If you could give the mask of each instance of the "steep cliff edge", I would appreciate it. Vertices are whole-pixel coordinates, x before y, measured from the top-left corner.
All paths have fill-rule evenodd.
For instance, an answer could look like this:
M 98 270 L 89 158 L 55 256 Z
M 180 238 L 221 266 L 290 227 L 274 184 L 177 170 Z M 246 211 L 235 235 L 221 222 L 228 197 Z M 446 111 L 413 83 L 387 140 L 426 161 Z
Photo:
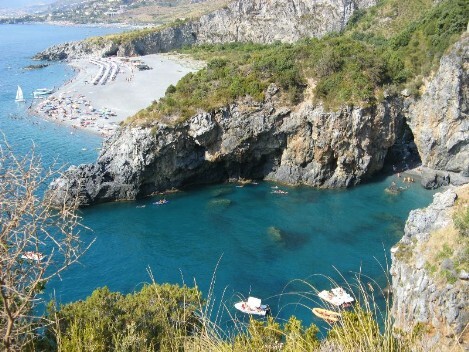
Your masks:
M 50 60 L 59 60 L 75 58 L 90 54 L 104 56 L 118 55 L 123 56 L 145 55 L 169 51 L 193 44 L 206 44 L 236 42 L 250 42 L 268 44 L 277 41 L 291 43 L 303 38 L 324 36 L 325 34 L 343 29 L 355 10 L 367 8 L 376 4 L 376 0 L 321 0 L 312 2 L 303 0 L 238 0 L 225 7 L 192 21 L 153 31 L 144 31 L 139 35 L 134 35 L 124 40 L 114 40 L 112 36 L 104 37 L 97 41 L 92 40 L 62 44 L 54 46 L 36 55 L 35 59 Z
M 418 334 L 425 351 L 433 348 L 455 346 L 461 343 L 467 347 L 469 343 L 469 333 L 466 328 L 469 321 L 469 274 L 467 274 L 469 238 L 456 229 L 453 222 L 453 215 L 455 208 L 466 213 L 469 200 L 469 186 L 464 186 L 455 190 L 451 189 L 435 195 L 433 202 L 428 208 L 411 211 L 405 226 L 405 234 L 398 244 L 391 249 L 392 257 L 391 273 L 392 277 L 393 299 L 392 314 L 395 320 L 394 328 Z M 459 195 L 459 200 L 455 203 Z
M 437 72 L 422 88 L 423 92 L 419 99 L 410 99 L 406 119 L 411 129 L 424 167 L 455 173 L 459 173 L 463 176 L 469 176 L 469 34 L 465 33 L 462 37 L 440 61 L 440 65 Z M 435 172 L 428 177 L 435 177 Z
M 257 103 L 247 98 L 211 113 L 201 112 L 185 122 L 173 125 L 159 122 L 150 127 L 125 127 L 105 143 L 96 164 L 84 165 L 68 170 L 64 176 L 53 183 L 51 189 L 59 201 L 64 198 L 79 196 L 81 206 L 106 201 L 138 198 L 158 192 L 193 184 L 209 183 L 241 178 L 269 179 L 290 184 L 304 184 L 321 187 L 345 187 L 357 184 L 382 168 L 387 150 L 393 145 L 403 119 L 390 101 L 373 108 L 359 108 L 345 107 L 334 112 L 326 111 L 322 106 L 305 103 L 293 109 L 282 105 L 277 86 L 270 85 L 264 103 Z

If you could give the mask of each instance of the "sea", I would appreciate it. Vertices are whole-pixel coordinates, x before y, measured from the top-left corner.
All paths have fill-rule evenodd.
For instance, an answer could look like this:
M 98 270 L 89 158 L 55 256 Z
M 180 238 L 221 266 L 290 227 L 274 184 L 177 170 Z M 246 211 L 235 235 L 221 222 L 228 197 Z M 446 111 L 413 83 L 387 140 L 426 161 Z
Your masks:
M 196 187 L 166 196 L 168 204 L 154 205 L 159 197 L 130 202 L 109 203 L 80 210 L 83 224 L 91 230 L 81 232 L 84 243 L 94 242 L 78 263 L 65 271 L 60 278 L 48 283 L 43 297 L 47 300 L 53 296 L 61 304 L 87 298 L 96 288 L 106 286 L 115 291 L 130 293 L 150 282 L 197 285 L 210 300 L 217 324 L 228 327 L 234 317 L 242 321 L 247 318 L 233 308 L 234 303 L 250 295 L 260 298 L 271 307 L 273 316 L 281 322 L 293 314 L 302 320 L 304 324 L 316 323 L 324 328 L 324 324 L 312 315 L 310 308 L 322 305 L 315 292 L 341 285 L 356 294 L 358 280 L 366 288 L 375 287 L 374 299 L 383 307 L 385 299 L 377 292 L 389 284 L 390 249 L 401 238 L 406 219 L 410 210 L 427 206 L 431 201 L 433 193 L 425 190 L 417 183 L 398 195 L 390 195 L 383 191 L 397 178 L 379 174 L 371 181 L 354 188 L 345 190 L 319 190 L 307 187 L 287 187 L 266 182 L 245 185 L 223 184 Z M 32 92 L 38 88 L 58 87 L 73 77 L 74 73 L 65 63 L 55 62 L 40 70 L 24 70 L 26 66 L 39 63 L 30 58 L 36 53 L 54 44 L 122 30 L 117 28 L 71 27 L 32 24 L 28 25 L 0 25 L 0 131 L 20 156 L 33 148 L 45 166 L 58 165 L 63 167 L 95 161 L 102 141 L 101 137 L 49 122 L 27 113 L 32 100 Z M 23 88 L 27 104 L 15 103 L 17 84 Z M 289 193 L 284 195 L 271 193 L 277 186 Z

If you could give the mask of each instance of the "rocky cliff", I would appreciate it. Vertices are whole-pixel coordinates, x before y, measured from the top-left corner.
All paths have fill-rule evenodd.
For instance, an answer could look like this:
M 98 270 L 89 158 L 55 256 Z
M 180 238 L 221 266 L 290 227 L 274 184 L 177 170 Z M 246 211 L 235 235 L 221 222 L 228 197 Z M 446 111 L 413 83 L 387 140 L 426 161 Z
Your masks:
M 231 179 L 267 179 L 292 184 L 304 184 L 321 187 L 345 187 L 354 185 L 381 169 L 388 149 L 393 145 L 403 120 L 393 103 L 387 101 L 374 108 L 362 108 L 346 107 L 333 112 L 325 110 L 322 106 L 305 103 L 293 109 L 282 105 L 277 87 L 270 85 L 264 103 L 256 103 L 247 98 L 211 113 L 202 112 L 183 123 L 173 125 L 159 122 L 149 127 L 125 127 L 105 142 L 100 156 L 95 164 L 84 165 L 68 170 L 63 177 L 54 182 L 50 188 L 58 199 L 79 196 L 81 206 L 106 201 L 137 198 L 173 188 L 183 187 L 188 185 L 223 181 Z
M 239 0 L 230 4 L 225 8 L 201 17 L 197 22 L 198 32 L 197 38 L 200 43 L 216 43 L 240 41 L 240 42 L 271 43 L 278 41 L 291 43 L 307 37 L 320 37 L 334 31 L 340 31 L 344 27 L 355 10 L 372 6 L 376 4 L 376 0 L 318 0 L 314 1 L 294 0 Z
M 91 54 L 103 56 L 117 55 L 122 56 L 144 55 L 168 51 L 180 48 L 187 45 L 215 43 L 238 42 L 272 43 L 276 41 L 287 42 L 294 42 L 302 38 L 311 37 L 321 37 L 328 33 L 341 30 L 348 21 L 355 10 L 372 6 L 376 4 L 376 0 L 317 0 L 313 1 L 297 0 L 237 0 L 224 8 L 203 16 L 195 20 L 157 31 L 143 34 L 133 39 L 121 42 L 104 39 L 100 41 L 87 41 L 63 44 L 52 47 L 37 55 L 36 59 L 55 60 L 69 59 Z
M 125 127 L 105 143 L 101 154 L 95 164 L 80 166 L 69 171 L 51 186 L 59 198 L 80 195 L 82 205 L 122 199 L 133 199 L 169 189 L 195 184 L 224 181 L 233 178 L 260 178 L 291 184 L 304 184 L 319 187 L 347 187 L 357 184 L 381 169 L 388 151 L 407 132 L 405 120 L 409 120 L 424 166 L 439 167 L 465 173 L 468 167 L 467 92 L 467 35 L 463 37 L 441 61 L 441 67 L 431 80 L 421 98 L 390 97 L 373 107 L 365 108 L 346 106 L 329 112 L 321 105 L 306 101 L 296 106 L 286 106 L 281 98 L 281 93 L 275 85 L 269 86 L 264 102 L 254 102 L 249 97 L 212 112 L 201 112 L 182 124 L 157 122 L 149 127 Z M 454 181 L 444 174 L 441 179 L 447 183 Z M 444 107 L 432 102 L 432 98 L 438 100 Z
M 469 308 L 467 304 L 469 297 L 468 273 L 460 269 L 461 263 L 467 265 L 467 240 L 454 229 L 452 215 L 457 193 L 467 196 L 469 187 L 465 186 L 455 191 L 451 189 L 435 195 L 433 202 L 428 208 L 411 211 L 405 227 L 405 234 L 398 244 L 391 249 L 392 263 L 391 272 L 392 278 L 393 300 L 392 314 L 395 320 L 394 328 L 413 333 L 423 346 L 423 350 L 429 350 L 433 348 L 452 347 L 462 344 L 468 347 L 468 338 L 467 325 L 469 321 Z
M 421 97 L 417 99 L 409 98 L 407 102 L 408 110 L 406 114 L 406 119 L 412 131 L 423 166 L 435 170 L 445 171 L 445 173 L 435 171 L 429 174 L 425 183 L 435 184 L 432 180 L 440 178 L 443 183 L 446 176 L 447 182 L 451 182 L 453 177 L 448 172 L 469 176 L 469 35 L 467 32 L 451 49 L 449 53 L 441 58 L 439 69 L 435 74 L 423 87 Z
M 78 58 L 91 55 L 103 57 L 114 56 L 137 56 L 163 52 L 167 52 L 196 43 L 197 36 L 195 31 L 197 27 L 192 23 L 185 23 L 177 26 L 169 27 L 156 31 L 148 31 L 144 34 L 139 35 L 137 39 L 124 41 L 107 39 L 109 37 L 104 37 L 96 39 L 92 39 L 76 42 L 70 42 L 53 46 L 34 56 L 34 59 L 43 60 L 61 60 Z

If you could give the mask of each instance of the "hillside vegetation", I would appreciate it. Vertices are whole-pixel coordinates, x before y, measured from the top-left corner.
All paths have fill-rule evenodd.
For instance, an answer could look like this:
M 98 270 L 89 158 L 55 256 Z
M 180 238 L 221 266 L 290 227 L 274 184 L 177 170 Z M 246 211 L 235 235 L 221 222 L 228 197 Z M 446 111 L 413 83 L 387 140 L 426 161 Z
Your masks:
M 409 0 L 404 4 L 397 0 L 384 0 L 379 6 L 357 13 L 343 33 L 336 33 L 320 39 L 306 39 L 294 44 L 283 44 L 263 45 L 248 43 L 237 43 L 197 46 L 183 50 L 196 58 L 208 61 L 207 68 L 185 77 L 175 86 L 169 87 L 164 98 L 133 116 L 129 122 L 148 123 L 168 115 L 178 115 L 182 121 L 202 109 L 208 111 L 219 108 L 245 95 L 249 95 L 258 101 L 262 101 L 266 87 L 272 82 L 281 87 L 284 99 L 292 105 L 302 100 L 308 77 L 316 83 L 313 99 L 321 101 L 332 108 L 345 104 L 372 105 L 383 99 L 383 91 L 393 94 L 406 87 L 411 93 L 417 94 L 423 78 L 429 75 L 437 67 L 439 60 L 447 48 L 457 40 L 462 32 L 466 30 L 469 13 L 469 2 L 462 0 L 445 0 L 434 6 L 430 1 Z

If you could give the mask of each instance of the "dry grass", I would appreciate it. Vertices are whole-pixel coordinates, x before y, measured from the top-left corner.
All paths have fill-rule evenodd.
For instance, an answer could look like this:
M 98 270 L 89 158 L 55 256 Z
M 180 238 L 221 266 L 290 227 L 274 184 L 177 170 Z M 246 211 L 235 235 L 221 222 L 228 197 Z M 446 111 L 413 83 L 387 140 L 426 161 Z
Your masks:
M 422 244 L 419 252 L 424 255 L 426 262 L 426 268 L 440 284 L 452 283 L 456 282 L 459 270 L 469 270 L 469 238 L 463 234 L 461 232 L 453 222 L 450 225 L 433 232 L 428 240 Z M 469 202 L 469 184 L 456 190 L 458 197 L 457 201 L 452 210 L 453 220 L 459 214 L 466 212 Z
M 433 262 L 437 261 L 438 254 L 441 250 L 444 245 L 446 245 L 451 248 L 455 248 L 459 241 L 459 234 L 452 224 L 444 228 L 438 230 L 432 233 L 428 241 L 422 245 L 423 253 L 425 254 L 427 261 Z
M 458 188 L 456 191 L 458 198 L 456 206 L 465 205 L 469 204 L 469 184 Z

